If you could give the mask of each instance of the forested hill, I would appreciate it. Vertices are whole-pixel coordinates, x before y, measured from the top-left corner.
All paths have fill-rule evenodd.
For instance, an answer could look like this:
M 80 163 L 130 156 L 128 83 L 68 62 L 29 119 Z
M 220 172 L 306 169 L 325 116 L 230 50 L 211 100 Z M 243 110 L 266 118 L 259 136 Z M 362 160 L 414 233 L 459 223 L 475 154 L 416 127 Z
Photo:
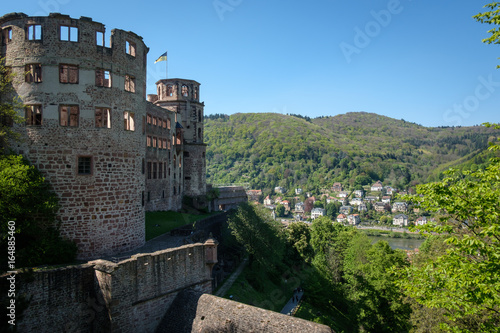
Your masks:
M 495 134 L 492 130 L 482 126 L 466 127 L 426 128 L 420 125 L 375 114 L 362 112 L 353 112 L 332 117 L 309 118 L 301 116 L 270 113 L 258 113 L 226 115 L 214 115 L 205 117 L 205 140 L 208 145 L 207 154 L 207 182 L 216 184 L 246 182 L 250 183 L 252 188 L 268 191 L 276 186 L 283 186 L 289 190 L 298 187 L 308 190 L 318 190 L 329 186 L 336 182 L 341 182 L 346 185 L 367 184 L 380 179 L 384 184 L 401 188 L 435 179 L 447 167 L 466 162 L 480 164 L 486 160 L 485 150 Z

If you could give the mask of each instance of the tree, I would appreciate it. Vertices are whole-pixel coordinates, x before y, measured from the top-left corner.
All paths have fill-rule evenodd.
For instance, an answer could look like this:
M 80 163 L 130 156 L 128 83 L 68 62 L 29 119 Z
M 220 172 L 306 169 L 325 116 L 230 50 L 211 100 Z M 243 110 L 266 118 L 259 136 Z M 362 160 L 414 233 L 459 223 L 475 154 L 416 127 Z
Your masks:
M 58 198 L 50 189 L 49 185 L 38 170 L 19 155 L 0 155 L 0 215 L 4 220 L 0 225 L 0 247 L 6 251 L 10 236 L 15 238 L 16 254 L 16 267 L 34 266 L 44 264 L 52 264 L 69 262 L 73 260 L 76 254 L 76 247 L 74 243 L 63 240 L 59 234 L 56 218 L 56 213 L 58 209 Z M 7 256 L 3 256 L 0 269 L 7 270 Z
M 284 217 L 285 215 L 285 209 L 284 205 L 280 204 L 279 203 L 276 207 L 276 213 L 278 217 Z
M 497 26 L 488 31 L 491 35 L 490 37 L 482 40 L 484 43 L 491 44 L 500 44 L 500 2 L 493 2 L 486 5 L 482 8 L 488 8 L 491 10 L 473 16 L 474 19 L 479 22 Z M 496 67 L 500 69 L 500 65 Z
M 23 118 L 18 115 L 18 110 L 22 109 L 23 105 L 15 95 L 12 83 L 14 76 L 8 67 L 5 66 L 5 59 L 0 57 L 0 153 L 3 153 L 7 148 L 8 141 L 12 139 L 18 139 L 19 135 L 12 128 L 13 123 L 19 123 L 23 121 Z
M 399 272 L 401 286 L 410 297 L 423 306 L 443 310 L 448 322 L 441 322 L 441 328 L 451 331 L 466 332 L 476 331 L 487 332 L 497 332 L 500 319 L 500 248 L 500 160 L 492 157 L 490 166 L 476 171 L 448 171 L 443 181 L 417 186 L 417 195 L 406 196 L 422 209 L 442 214 L 438 222 L 418 227 L 425 232 L 442 234 L 445 242 L 449 246 L 447 251 L 436 257 L 431 258 L 423 264 L 411 266 Z M 500 146 L 492 143 L 490 150 L 499 151 Z

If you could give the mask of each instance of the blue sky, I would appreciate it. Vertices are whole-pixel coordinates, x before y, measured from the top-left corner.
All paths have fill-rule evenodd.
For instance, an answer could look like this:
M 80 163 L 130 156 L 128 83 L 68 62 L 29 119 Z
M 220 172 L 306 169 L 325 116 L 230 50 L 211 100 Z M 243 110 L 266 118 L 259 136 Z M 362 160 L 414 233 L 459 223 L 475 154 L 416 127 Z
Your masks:
M 500 122 L 500 69 L 495 69 L 500 62 L 500 49 L 498 45 L 488 45 L 481 42 L 490 27 L 476 22 L 472 16 L 480 12 L 487 1 L 459 0 L 424 1 L 420 0 L 321 0 L 311 1 L 241 0 L 129 1 L 30 0 L 26 1 L 10 1 L 2 5 L 3 14 L 11 12 L 23 12 L 29 15 L 46 15 L 50 12 L 59 12 L 76 18 L 87 16 L 106 25 L 108 31 L 114 28 L 132 31 L 143 37 L 150 49 L 148 63 L 148 93 L 155 93 L 155 82 L 165 77 L 165 62 L 153 63 L 163 52 L 168 51 L 168 76 L 192 79 L 202 83 L 200 95 L 205 104 L 205 113 L 270 112 L 302 114 L 312 117 L 336 115 L 352 111 L 372 112 L 429 126 L 467 126 L 490 122 Z

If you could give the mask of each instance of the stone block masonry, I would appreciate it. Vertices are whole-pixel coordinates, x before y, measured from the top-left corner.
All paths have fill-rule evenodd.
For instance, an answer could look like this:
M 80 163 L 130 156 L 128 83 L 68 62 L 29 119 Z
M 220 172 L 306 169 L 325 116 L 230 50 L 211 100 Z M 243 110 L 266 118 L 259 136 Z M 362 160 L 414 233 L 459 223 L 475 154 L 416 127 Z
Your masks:
M 132 32 L 115 29 L 111 30 L 110 41 L 104 41 L 105 26 L 87 17 L 74 18 L 58 13 L 52 13 L 46 17 L 31 17 L 22 13 L 12 13 L 0 17 L 1 56 L 15 75 L 13 86 L 16 94 L 27 107 L 19 113 L 27 120 L 24 124 L 18 124 L 15 128 L 21 135 L 21 141 L 11 143 L 11 149 L 25 157 L 41 171 L 60 199 L 59 214 L 61 234 L 78 245 L 78 259 L 95 259 L 138 248 L 145 243 L 145 211 L 181 210 L 183 196 L 204 196 L 206 192 L 205 167 L 205 146 L 203 142 L 203 104 L 199 98 L 199 83 L 193 80 L 177 79 L 161 80 L 157 83 L 159 96 L 151 94 L 146 101 L 146 71 L 148 49 L 141 37 Z
M 137 332 L 154 332 L 178 293 L 185 289 L 192 289 L 204 293 L 212 293 L 211 273 L 213 250 L 208 242 L 205 244 L 199 243 L 147 254 L 134 255 L 129 259 L 116 263 L 103 260 L 98 260 L 82 265 L 43 271 L 34 271 L 32 282 L 24 283 L 18 293 L 31 300 L 17 326 L 20 332 Z

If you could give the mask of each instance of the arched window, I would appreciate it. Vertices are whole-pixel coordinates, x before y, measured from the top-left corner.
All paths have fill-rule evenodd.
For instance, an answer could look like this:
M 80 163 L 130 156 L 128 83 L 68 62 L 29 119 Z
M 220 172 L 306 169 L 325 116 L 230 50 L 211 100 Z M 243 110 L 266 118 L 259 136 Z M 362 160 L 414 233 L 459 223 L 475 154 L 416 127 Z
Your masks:
M 186 85 L 182 85 L 181 92 L 183 97 L 187 97 L 188 95 L 188 87 Z
M 167 85 L 167 90 L 166 92 L 167 96 L 171 97 L 172 95 L 173 97 L 173 86 L 171 85 Z

